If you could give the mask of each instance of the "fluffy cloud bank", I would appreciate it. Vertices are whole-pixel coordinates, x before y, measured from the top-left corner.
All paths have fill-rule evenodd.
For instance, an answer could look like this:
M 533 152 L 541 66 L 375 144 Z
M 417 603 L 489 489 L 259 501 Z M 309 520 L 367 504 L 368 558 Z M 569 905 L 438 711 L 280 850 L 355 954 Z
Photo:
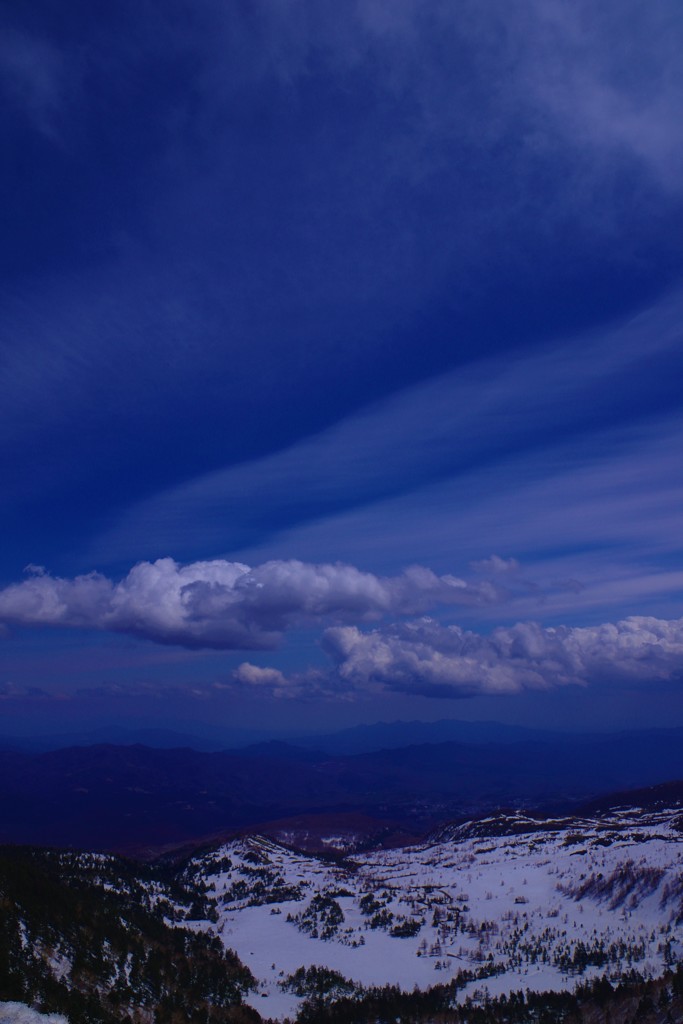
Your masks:
M 266 650 L 276 648 L 286 630 L 316 626 L 323 630 L 322 644 L 332 663 L 330 669 L 309 669 L 289 675 L 278 668 L 242 663 L 228 683 L 278 697 L 332 695 L 343 700 L 364 692 L 389 691 L 444 698 L 508 694 L 604 681 L 667 682 L 683 678 L 683 619 L 669 620 L 640 616 L 591 627 L 545 627 L 536 622 L 523 622 L 484 634 L 435 621 L 424 614 L 434 607 L 477 607 L 514 598 L 514 591 L 504 590 L 487 579 L 473 583 L 416 566 L 392 577 L 377 576 L 347 564 L 316 564 L 297 561 L 270 561 L 255 567 L 220 559 L 181 565 L 169 558 L 139 563 L 118 583 L 96 572 L 64 580 L 31 566 L 26 580 L 0 589 L 0 625 L 73 627 L 128 634 L 164 644 L 224 650 Z M 517 562 L 494 555 L 475 566 L 478 572 L 488 571 L 492 576 L 516 574 Z M 389 616 L 403 619 L 393 624 L 386 622 Z
M 363 632 L 355 626 L 330 627 L 324 633 L 323 645 L 336 666 L 325 676 L 320 671 L 285 677 L 280 671 L 244 664 L 232 675 L 235 683 L 268 690 L 278 696 L 300 697 L 324 692 L 337 697 L 386 691 L 449 699 L 488 695 L 515 694 L 530 690 L 548 690 L 571 684 L 584 686 L 605 681 L 659 683 L 683 679 L 683 619 L 665 620 L 649 617 L 635 617 L 591 627 L 544 627 L 533 621 L 495 629 L 487 636 L 452 625 L 444 626 L 427 617 Z
M 32 566 L 30 578 L 0 590 L 0 624 L 87 628 L 135 635 L 161 643 L 220 649 L 270 649 L 278 645 L 284 630 L 317 623 L 375 621 L 386 615 L 415 615 L 439 605 L 477 605 L 497 600 L 501 595 L 489 581 L 472 585 L 452 575 L 439 576 L 424 567 L 415 566 L 394 577 L 380 577 L 345 564 L 311 564 L 298 561 L 269 561 L 258 567 L 224 560 L 200 561 L 183 566 L 168 558 L 138 564 L 118 583 L 95 572 L 70 579 L 56 578 Z
M 325 631 L 324 645 L 336 664 L 336 677 L 352 688 L 378 688 L 436 697 L 465 697 L 480 694 L 512 694 L 527 690 L 545 690 L 568 684 L 585 685 L 603 680 L 666 681 L 683 677 L 683 620 L 664 620 L 648 617 L 634 617 L 593 627 L 567 627 L 545 628 L 533 621 L 495 630 L 488 636 L 423 619 L 365 633 L 354 626 L 333 627 Z

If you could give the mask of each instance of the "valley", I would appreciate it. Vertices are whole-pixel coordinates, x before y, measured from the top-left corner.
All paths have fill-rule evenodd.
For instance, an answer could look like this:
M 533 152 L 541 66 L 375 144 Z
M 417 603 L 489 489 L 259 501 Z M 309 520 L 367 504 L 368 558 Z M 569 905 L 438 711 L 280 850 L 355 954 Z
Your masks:
M 683 730 L 676 728 L 606 734 L 527 734 L 469 733 L 470 741 L 442 740 L 443 729 L 431 733 L 434 742 L 406 743 L 410 729 L 399 730 L 402 746 L 355 753 L 333 752 L 333 746 L 348 748 L 348 737 L 330 743 L 330 752 L 280 743 L 264 743 L 236 750 L 155 749 L 138 744 L 75 746 L 41 753 L 0 749 L 0 842 L 115 852 L 151 860 L 165 852 L 219 842 L 239 832 L 273 834 L 306 849 L 324 849 L 315 837 L 333 835 L 341 822 L 352 846 L 354 833 L 390 845 L 407 845 L 448 819 L 463 821 L 505 808 L 575 814 L 585 801 L 618 791 L 683 778 Z M 374 739 L 398 743 L 384 729 Z
M 427 1021 L 601 1020 L 605 1017 L 571 1016 L 581 1001 L 593 1007 L 597 999 L 629 1007 L 655 998 L 653 1015 L 638 1018 L 662 1022 L 683 991 L 683 815 L 678 787 L 664 786 L 573 815 L 551 817 L 517 811 L 442 826 L 420 841 L 399 847 L 364 849 L 361 835 L 349 849 L 350 834 L 330 831 L 319 839 L 326 852 L 310 853 L 263 834 L 240 835 L 182 858 L 167 856 L 146 864 L 111 854 L 10 847 L 0 849 L 0 897 L 5 923 L 0 949 L 0 1000 L 64 1015 L 72 1024 L 146 1024 L 198 1018 L 206 1024 L 379 1019 Z M 541 1017 L 553 1000 L 555 1017 Z
M 185 877 L 206 882 L 215 920 L 201 924 L 236 952 L 257 978 L 257 990 L 247 998 L 250 1004 L 277 1019 L 295 1015 L 301 999 L 282 983 L 301 967 L 324 966 L 360 986 L 398 985 L 407 990 L 453 979 L 462 970 L 473 974 L 462 995 L 495 996 L 523 989 L 560 991 L 602 975 L 616 983 L 633 968 L 646 976 L 657 976 L 677 961 L 683 950 L 683 817 L 678 809 L 666 808 L 652 813 L 634 808 L 611 811 L 598 817 L 539 821 L 521 814 L 495 817 L 441 831 L 434 839 L 411 847 L 358 854 L 334 861 L 304 856 L 262 837 L 241 838 L 189 863 Z

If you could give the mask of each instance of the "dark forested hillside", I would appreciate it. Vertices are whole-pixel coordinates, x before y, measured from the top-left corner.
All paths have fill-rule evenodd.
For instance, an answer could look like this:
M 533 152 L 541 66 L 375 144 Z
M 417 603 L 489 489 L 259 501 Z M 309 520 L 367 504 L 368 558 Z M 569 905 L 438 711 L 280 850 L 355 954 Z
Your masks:
M 644 979 L 634 972 L 631 977 L 614 986 L 602 978 L 580 987 L 573 992 L 525 993 L 521 991 L 494 999 L 458 999 L 459 982 L 434 986 L 425 991 L 402 992 L 398 987 L 388 986 L 331 998 L 321 987 L 310 986 L 308 996 L 297 1017 L 297 1024 L 679 1024 L 683 1017 L 683 969 L 679 968 L 658 979 Z
M 200 1020 L 205 1024 L 243 1024 L 260 1019 L 253 1011 L 241 1005 L 243 993 L 253 984 L 250 972 L 218 940 L 202 932 L 168 924 L 165 920 L 203 914 L 202 893 L 186 894 L 172 878 L 167 879 L 118 858 L 20 848 L 0 849 L 0 999 L 24 1002 L 47 1011 L 65 1013 L 72 1024 L 110 1024 L 116 1021 L 157 1022 Z

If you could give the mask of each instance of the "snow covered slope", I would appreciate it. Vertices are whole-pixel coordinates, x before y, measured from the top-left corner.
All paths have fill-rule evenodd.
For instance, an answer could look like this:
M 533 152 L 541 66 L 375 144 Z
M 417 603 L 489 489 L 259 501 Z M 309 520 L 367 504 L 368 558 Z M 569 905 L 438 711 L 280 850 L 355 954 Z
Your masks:
M 464 991 L 487 988 L 491 995 L 526 988 L 539 990 L 572 988 L 577 981 L 603 974 L 617 980 L 632 970 L 656 976 L 683 954 L 683 822 L 680 809 L 619 810 L 593 818 L 540 820 L 522 815 L 500 816 L 443 830 L 432 841 L 411 847 L 328 860 L 303 855 L 260 836 L 237 840 L 189 862 L 185 881 L 208 885 L 213 921 L 195 922 L 195 927 L 218 932 L 226 946 L 233 949 L 258 979 L 258 991 L 248 999 L 266 1017 L 294 1016 L 299 999 L 281 984 L 300 966 L 323 965 L 364 986 L 396 983 L 406 990 L 446 981 L 464 969 L 477 976 Z
M 58 1014 L 42 1014 L 24 1004 L 16 1002 L 0 1002 L 0 1024 L 68 1024 L 67 1018 Z

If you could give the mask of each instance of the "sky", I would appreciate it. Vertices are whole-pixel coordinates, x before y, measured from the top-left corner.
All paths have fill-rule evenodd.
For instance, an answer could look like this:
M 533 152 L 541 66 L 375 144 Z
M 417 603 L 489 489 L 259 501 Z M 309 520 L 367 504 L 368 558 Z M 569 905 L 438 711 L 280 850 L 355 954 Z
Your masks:
M 551 0 L 238 0 L 125 0 L 113 5 L 8 2 L 0 14 L 0 183 L 2 187 L 0 394 L 0 731 L 39 732 L 124 722 L 218 729 L 322 730 L 377 719 L 484 718 L 581 730 L 683 724 L 683 62 L 683 10 L 678 2 Z

